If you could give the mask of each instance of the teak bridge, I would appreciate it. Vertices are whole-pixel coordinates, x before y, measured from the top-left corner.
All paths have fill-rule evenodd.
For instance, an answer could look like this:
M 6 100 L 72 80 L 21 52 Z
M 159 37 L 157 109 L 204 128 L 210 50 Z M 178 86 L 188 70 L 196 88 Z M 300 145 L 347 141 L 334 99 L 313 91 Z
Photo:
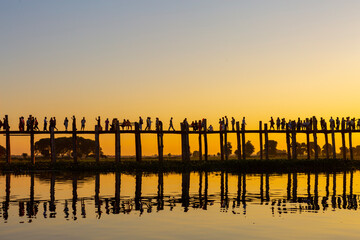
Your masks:
M 350 160 L 353 160 L 352 135 L 353 132 L 360 132 L 360 130 L 354 130 L 345 128 L 345 124 L 342 125 L 340 130 L 335 130 L 333 127 L 329 130 L 318 130 L 316 125 L 310 130 L 297 130 L 295 126 L 290 129 L 287 125 L 286 130 L 269 130 L 266 122 L 263 129 L 262 121 L 259 122 L 259 130 L 246 130 L 244 125 L 236 122 L 236 130 L 230 130 L 208 131 L 206 118 L 204 121 L 204 127 L 198 131 L 190 131 L 188 124 L 180 123 L 181 131 L 171 131 L 163 130 L 163 124 L 159 120 L 159 125 L 156 130 L 152 130 L 144 131 L 139 129 L 139 124 L 135 121 L 135 130 L 120 130 L 120 125 L 118 121 L 115 126 L 115 130 L 109 131 L 104 131 L 100 130 L 100 126 L 96 125 L 94 131 L 78 131 L 76 127 L 76 120 L 74 117 L 71 131 L 54 131 L 53 127 L 48 131 L 35 131 L 32 126 L 29 131 L 10 131 L 9 124 L 5 125 L 5 131 L 0 131 L 0 134 L 6 135 L 6 162 L 11 163 L 10 135 L 30 135 L 30 143 L 31 163 L 35 165 L 35 150 L 34 135 L 50 135 L 50 149 L 51 163 L 56 163 L 55 140 L 55 134 L 72 134 L 72 139 L 73 159 L 74 163 L 78 163 L 77 150 L 77 135 L 84 134 L 94 134 L 96 147 L 95 152 L 96 163 L 100 161 L 100 135 L 105 134 L 115 134 L 115 162 L 121 162 L 121 153 L 120 134 L 135 134 L 135 139 L 136 161 L 141 163 L 142 159 L 141 134 L 157 134 L 158 157 L 160 162 L 163 161 L 163 134 L 181 134 L 182 156 L 182 162 L 190 161 L 190 157 L 189 134 L 193 134 L 198 135 L 199 149 L 199 160 L 208 160 L 208 147 L 207 134 L 219 134 L 220 140 L 220 150 L 221 160 L 228 160 L 228 152 L 224 150 L 227 142 L 228 134 L 236 134 L 238 155 L 237 156 L 238 160 L 246 160 L 245 141 L 247 133 L 255 133 L 259 134 L 260 150 L 260 160 L 269 160 L 269 153 L 268 149 L 269 137 L 269 133 L 282 133 L 286 135 L 287 155 L 288 160 L 296 160 L 298 155 L 296 140 L 297 134 L 301 133 L 306 134 L 307 146 L 307 158 L 310 159 L 310 135 L 313 135 L 314 149 L 314 157 L 316 161 L 319 157 L 317 138 L 318 134 L 324 134 L 325 138 L 325 150 L 326 158 L 330 160 L 330 154 L 332 154 L 332 158 L 336 160 L 335 139 L 335 133 L 341 133 L 342 139 L 342 158 L 346 160 L 346 151 L 345 134 L 348 134 L 349 140 L 349 144 Z M 332 147 L 332 153 L 330 153 L 328 135 L 331 135 Z M 8 116 L 5 114 L 5 121 L 8 123 Z M 204 155 L 202 150 L 204 144 Z

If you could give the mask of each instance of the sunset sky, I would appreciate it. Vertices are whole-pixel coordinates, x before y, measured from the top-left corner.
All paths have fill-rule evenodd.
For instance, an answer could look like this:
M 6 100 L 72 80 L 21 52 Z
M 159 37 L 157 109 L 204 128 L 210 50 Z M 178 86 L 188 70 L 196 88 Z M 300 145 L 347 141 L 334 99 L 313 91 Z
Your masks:
M 17 129 L 18 117 L 32 114 L 38 117 L 41 124 L 44 116 L 56 116 L 61 130 L 63 118 L 74 115 L 87 118 L 87 129 L 93 130 L 96 116 L 137 121 L 138 116 L 162 119 L 167 129 L 169 117 L 174 117 L 175 127 L 186 117 L 190 120 L 205 118 L 217 128 L 218 118 L 224 115 L 233 116 L 239 121 L 245 115 L 249 129 L 258 129 L 258 120 L 268 121 L 271 116 L 292 119 L 316 115 L 327 119 L 331 116 L 353 116 L 359 119 L 360 89 L 360 1 L 205 1 L 52 1 L 27 1 L 1 0 L 0 5 L 0 117 L 9 114 L 12 130 Z M 29 153 L 29 137 L 12 137 L 12 154 Z M 143 136 L 143 154 L 148 155 L 157 153 L 155 136 Z M 180 137 L 165 137 L 165 152 L 180 153 Z M 123 154 L 134 154 L 134 137 L 130 135 L 122 138 Z M 106 154 L 114 154 L 114 136 L 101 138 L 101 146 Z M 219 139 L 215 136 L 210 139 L 210 154 L 218 153 Z M 280 148 L 285 149 L 285 136 L 278 136 Z M 192 138 L 192 150 L 197 149 L 196 138 Z M 257 135 L 248 139 L 257 144 Z M 5 138 L 0 136 L 0 145 L 5 145 Z M 360 138 L 355 137 L 355 145 L 360 145 Z M 235 138 L 229 140 L 236 146 Z

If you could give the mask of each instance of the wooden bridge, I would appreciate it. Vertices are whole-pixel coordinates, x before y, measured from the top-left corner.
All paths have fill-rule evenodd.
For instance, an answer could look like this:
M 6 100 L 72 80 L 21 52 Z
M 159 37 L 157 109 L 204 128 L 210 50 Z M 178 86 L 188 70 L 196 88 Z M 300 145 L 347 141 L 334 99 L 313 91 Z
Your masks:
M 228 134 L 236 134 L 238 155 L 237 153 L 238 160 L 246 159 L 245 143 L 246 138 L 246 134 L 255 133 L 259 134 L 260 156 L 260 160 L 269 160 L 269 133 L 280 133 L 285 134 L 287 149 L 287 158 L 296 160 L 298 155 L 296 140 L 297 134 L 306 134 L 307 146 L 307 158 L 310 159 L 310 136 L 312 136 L 314 144 L 314 157 L 316 161 L 319 157 L 317 139 L 318 134 L 324 134 L 325 138 L 325 152 L 327 160 L 331 158 L 336 159 L 335 140 L 335 133 L 341 133 L 342 139 L 342 158 L 346 161 L 346 146 L 345 139 L 347 133 L 349 140 L 349 144 L 350 160 L 353 160 L 352 133 L 360 132 L 360 130 L 353 130 L 345 128 L 345 124 L 342 124 L 340 131 L 333 128 L 329 130 L 318 130 L 316 125 L 312 130 L 298 130 L 294 127 L 283 130 L 268 130 L 268 125 L 264 124 L 260 121 L 258 130 L 246 130 L 243 124 L 240 129 L 240 123 L 236 121 L 236 130 L 230 130 L 208 131 L 206 118 L 204 121 L 204 127 L 199 131 L 190 131 L 188 124 L 180 123 L 181 131 L 171 131 L 163 130 L 163 125 L 161 120 L 156 130 L 139 130 L 139 123 L 135 123 L 135 130 L 120 130 L 120 125 L 118 121 L 113 131 L 100 131 L 100 126 L 96 125 L 94 131 L 78 131 L 76 127 L 76 119 L 73 119 L 72 131 L 54 131 L 54 127 L 47 131 L 35 131 L 33 128 L 28 131 L 10 131 L 9 125 L 5 126 L 5 131 L 0 131 L 0 134 L 6 135 L 6 159 L 7 163 L 11 163 L 11 159 L 10 136 L 26 135 L 30 135 L 30 143 L 31 163 L 35 165 L 35 150 L 34 135 L 50 135 L 51 163 L 56 163 L 55 140 L 55 135 L 62 134 L 72 134 L 72 139 L 73 157 L 74 163 L 77 163 L 77 136 L 81 134 L 94 135 L 96 144 L 95 155 L 96 162 L 100 162 L 100 135 L 107 134 L 113 134 L 115 138 L 115 162 L 121 162 L 121 151 L 120 134 L 135 134 L 135 139 L 136 161 L 141 162 L 142 158 L 141 134 L 157 134 L 157 139 L 158 153 L 159 161 L 163 161 L 163 134 L 181 134 L 182 156 L 182 160 L 185 162 L 190 160 L 189 134 L 193 134 L 198 135 L 199 149 L 199 160 L 208 160 L 208 147 L 207 134 L 219 134 L 220 142 L 220 150 L 221 160 L 228 160 L 228 153 L 225 148 L 227 142 Z M 332 153 L 330 153 L 328 136 L 331 135 Z M 8 123 L 8 117 L 6 114 L 5 118 Z M 204 154 L 202 149 L 204 145 Z

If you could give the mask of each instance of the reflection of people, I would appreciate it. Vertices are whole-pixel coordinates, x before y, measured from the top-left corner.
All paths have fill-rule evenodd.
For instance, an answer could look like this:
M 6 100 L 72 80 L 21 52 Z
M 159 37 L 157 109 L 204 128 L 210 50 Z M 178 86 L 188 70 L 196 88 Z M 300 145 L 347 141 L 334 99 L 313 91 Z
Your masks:
M 170 132 L 170 129 L 173 129 L 174 132 L 175 130 L 173 126 L 173 117 L 171 117 L 169 127 L 168 131 L 169 130 Z
M 208 131 L 213 131 L 213 126 L 211 124 L 208 129 Z

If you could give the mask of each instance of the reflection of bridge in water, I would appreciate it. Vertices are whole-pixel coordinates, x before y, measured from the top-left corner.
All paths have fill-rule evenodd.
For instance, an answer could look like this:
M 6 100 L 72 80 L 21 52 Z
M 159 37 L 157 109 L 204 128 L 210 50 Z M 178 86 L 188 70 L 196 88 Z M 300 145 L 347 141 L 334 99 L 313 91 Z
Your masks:
M 35 188 L 35 174 L 30 174 L 30 197 L 25 200 L 11 200 L 10 196 L 11 188 L 11 174 L 5 174 L 5 197 L 2 203 L 1 216 L 5 221 L 9 219 L 9 208 L 18 207 L 18 216 L 28 218 L 30 222 L 41 215 L 45 218 L 55 218 L 59 212 L 63 212 L 65 219 L 77 220 L 78 217 L 87 218 L 87 205 L 94 204 L 96 217 L 100 219 L 103 214 L 128 214 L 134 211 L 140 214 L 167 209 L 171 211 L 180 205 L 184 212 L 194 209 L 207 210 L 210 206 L 214 207 L 219 203 L 220 211 L 225 212 L 230 211 L 235 214 L 247 214 L 247 208 L 249 204 L 268 206 L 273 214 L 278 214 L 325 211 L 329 209 L 347 209 L 358 210 L 358 195 L 353 194 L 353 171 L 349 172 L 326 174 L 325 194 L 319 197 L 319 177 L 318 173 L 306 174 L 307 180 L 307 194 L 298 195 L 298 173 L 287 173 L 287 184 L 286 195 L 282 196 L 270 194 L 270 174 L 260 174 L 259 192 L 247 192 L 247 174 L 237 174 L 237 192 L 229 195 L 229 174 L 225 172 L 220 172 L 220 194 L 208 194 L 209 184 L 209 172 L 198 172 L 199 181 L 198 192 L 190 194 L 190 172 L 182 173 L 181 194 L 164 195 L 164 173 L 157 173 L 157 193 L 151 196 L 142 196 L 142 189 L 143 173 L 135 173 L 135 198 L 121 197 L 121 173 L 114 173 L 115 188 L 114 197 L 100 198 L 100 174 L 95 174 L 95 192 L 94 197 L 78 197 L 78 174 L 72 175 L 72 199 L 57 200 L 55 194 L 55 186 L 56 174 L 52 172 L 49 180 L 50 184 L 50 200 L 35 200 L 34 192 Z M 337 177 L 342 174 L 342 193 L 337 193 Z M 313 193 L 311 189 L 311 176 L 314 176 Z M 332 181 L 332 194 L 330 194 L 330 185 Z M 349 183 L 346 182 L 349 173 Z M 346 191 L 349 185 L 349 192 Z

